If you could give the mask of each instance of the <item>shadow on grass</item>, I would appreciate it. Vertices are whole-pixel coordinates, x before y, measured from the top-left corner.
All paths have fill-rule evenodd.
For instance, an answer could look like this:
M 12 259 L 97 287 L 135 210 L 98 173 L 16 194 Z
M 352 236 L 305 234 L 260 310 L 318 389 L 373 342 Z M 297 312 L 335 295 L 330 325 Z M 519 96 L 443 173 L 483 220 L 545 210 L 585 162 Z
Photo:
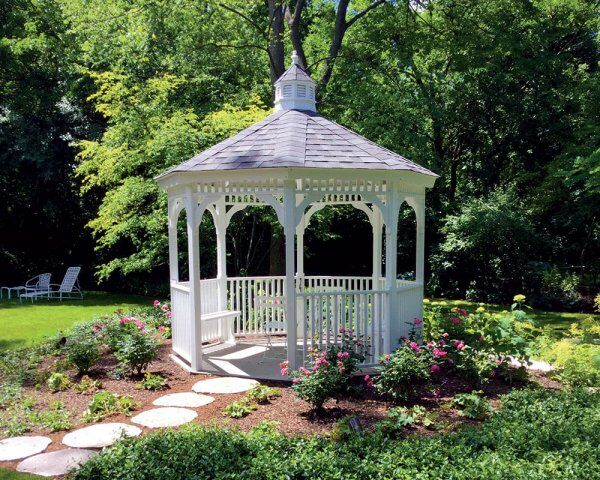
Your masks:
M 0 300 L 0 309 L 25 309 L 42 306 L 44 307 L 63 306 L 83 307 L 106 306 L 124 304 L 137 304 L 141 306 L 151 305 L 149 298 L 140 295 L 126 294 L 118 294 L 102 292 L 84 292 L 84 299 L 75 298 L 59 300 L 55 299 L 40 298 L 33 302 L 29 299 L 21 301 L 18 299 L 13 298 L 9 300 L 5 299 Z

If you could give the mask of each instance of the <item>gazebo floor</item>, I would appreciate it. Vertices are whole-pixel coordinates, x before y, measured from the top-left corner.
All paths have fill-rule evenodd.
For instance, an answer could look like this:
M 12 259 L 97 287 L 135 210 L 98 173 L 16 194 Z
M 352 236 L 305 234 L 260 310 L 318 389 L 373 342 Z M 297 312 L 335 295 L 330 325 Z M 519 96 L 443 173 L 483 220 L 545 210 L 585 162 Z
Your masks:
M 262 380 L 288 380 L 280 374 L 280 364 L 287 358 L 285 344 L 280 341 L 273 341 L 272 345 L 267 347 L 266 342 L 261 339 L 254 341 L 238 341 L 235 345 L 225 344 L 208 345 L 203 347 L 202 364 L 201 369 L 194 373 L 245 377 Z M 173 359 L 184 368 L 191 372 L 188 364 L 173 354 Z M 299 344 L 297 351 L 298 359 L 302 357 L 302 348 Z

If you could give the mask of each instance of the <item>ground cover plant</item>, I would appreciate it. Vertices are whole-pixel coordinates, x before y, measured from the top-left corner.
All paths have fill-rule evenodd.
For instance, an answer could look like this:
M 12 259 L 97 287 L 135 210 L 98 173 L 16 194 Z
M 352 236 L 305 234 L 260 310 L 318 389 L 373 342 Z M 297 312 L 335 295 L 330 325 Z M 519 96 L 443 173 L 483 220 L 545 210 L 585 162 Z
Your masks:
M 133 480 L 196 478 L 262 479 L 267 478 L 365 478 L 376 479 L 451 478 L 461 480 L 480 478 L 498 480 L 507 478 L 529 480 L 591 478 L 598 470 L 598 446 L 600 442 L 600 432 L 597 427 L 600 398 L 598 394 L 581 390 L 555 392 L 527 389 L 513 392 L 502 398 L 503 409 L 479 427 L 466 427 L 459 432 L 397 441 L 387 439 L 379 432 L 349 435 L 347 440 L 332 442 L 325 438 L 313 437 L 285 437 L 267 425 L 245 434 L 235 430 L 195 426 L 151 434 L 138 439 L 126 439 L 93 458 L 71 477 L 76 480 L 89 480 L 111 478 L 127 478 Z M 144 465 L 144 469 L 131 469 L 129 465 Z

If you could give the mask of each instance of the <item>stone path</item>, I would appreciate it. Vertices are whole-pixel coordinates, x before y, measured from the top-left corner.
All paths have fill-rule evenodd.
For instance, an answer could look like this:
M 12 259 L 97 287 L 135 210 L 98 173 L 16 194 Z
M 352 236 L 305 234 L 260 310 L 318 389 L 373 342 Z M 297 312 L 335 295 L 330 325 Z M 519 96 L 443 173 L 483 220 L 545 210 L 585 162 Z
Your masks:
M 179 392 L 181 393 L 166 394 L 154 400 L 153 404 L 157 406 L 170 407 L 177 407 L 198 408 L 209 404 L 215 401 L 213 397 L 192 392 Z
M 0 461 L 23 459 L 17 467 L 17 471 L 49 477 L 63 475 L 69 470 L 82 464 L 100 449 L 111 445 L 123 436 L 135 437 L 141 435 L 142 430 L 136 426 L 123 423 L 100 423 L 66 433 L 61 442 L 68 447 L 74 447 L 41 454 L 51 442 L 51 438 L 40 436 L 28 436 L 8 438 L 0 441 Z M 232 377 L 219 377 L 197 382 L 192 388 L 193 392 L 182 392 L 163 395 L 154 400 L 153 404 L 159 407 L 142 412 L 132 418 L 130 422 L 149 428 L 175 427 L 190 422 L 199 415 L 190 408 L 199 408 L 211 403 L 216 399 L 203 393 L 220 394 L 242 393 L 249 390 L 259 384 L 256 380 Z
M 10 461 L 24 458 L 43 452 L 51 442 L 50 438 L 42 436 L 22 436 L 9 438 L 0 441 L 0 461 Z
M 23 460 L 17 467 L 18 472 L 35 474 L 47 477 L 63 475 L 71 469 L 81 465 L 98 451 L 83 449 L 73 449 L 69 448 L 52 452 L 35 455 Z
M 130 425 L 122 423 L 106 423 L 104 424 L 97 424 L 82 428 L 66 434 L 62 439 L 62 443 L 70 447 L 81 448 L 101 448 L 112 445 L 123 436 L 133 437 L 138 436 L 143 432 L 140 428 Z
M 194 411 L 186 408 L 172 407 L 163 407 L 145 411 L 135 416 L 130 420 L 134 423 L 150 428 L 160 428 L 180 426 L 191 421 L 197 417 L 197 413 Z
M 249 390 L 259 384 L 259 381 L 244 378 L 230 377 L 219 377 L 200 381 L 193 385 L 192 389 L 198 393 L 221 394 L 241 393 Z

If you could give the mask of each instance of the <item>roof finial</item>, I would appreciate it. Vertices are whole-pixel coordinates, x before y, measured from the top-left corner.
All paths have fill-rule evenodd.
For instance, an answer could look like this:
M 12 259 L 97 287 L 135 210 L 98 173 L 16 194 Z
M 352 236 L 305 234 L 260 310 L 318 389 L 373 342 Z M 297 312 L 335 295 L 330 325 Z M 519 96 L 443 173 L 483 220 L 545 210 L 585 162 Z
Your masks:
M 292 63 L 297 65 L 300 66 L 300 59 L 298 55 L 296 50 L 295 49 L 292 53 L 291 60 L 292 58 Z

